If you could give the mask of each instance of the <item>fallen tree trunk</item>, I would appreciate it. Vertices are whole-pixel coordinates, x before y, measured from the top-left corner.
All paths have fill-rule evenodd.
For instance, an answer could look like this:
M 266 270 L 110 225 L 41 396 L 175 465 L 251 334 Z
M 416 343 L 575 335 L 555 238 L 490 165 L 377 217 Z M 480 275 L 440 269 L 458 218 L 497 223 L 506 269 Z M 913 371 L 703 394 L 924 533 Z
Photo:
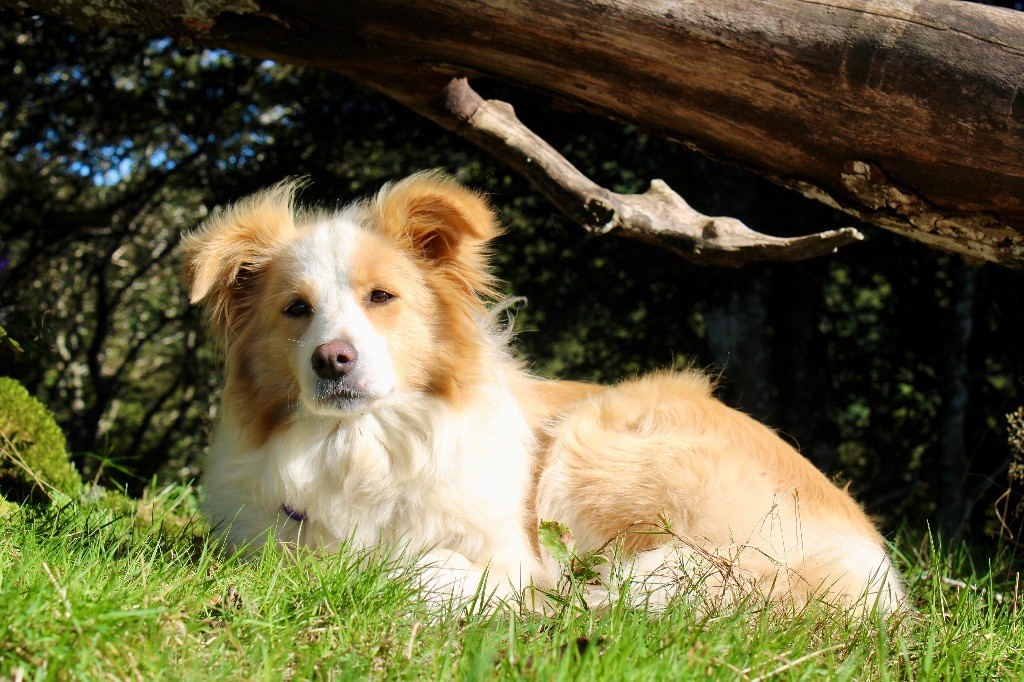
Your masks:
M 590 227 L 604 231 L 643 232 L 647 213 L 631 223 L 607 196 L 594 204 L 590 187 L 534 169 L 508 135 L 484 133 L 475 117 L 483 102 L 452 100 L 459 77 L 493 76 L 545 92 L 586 109 L 624 121 L 738 164 L 865 220 L 969 259 L 1024 267 L 1024 97 L 1018 96 L 1024 80 L 1024 14 L 965 2 L 881 0 L 709 0 L 705 1 L 623 0 L 478 1 L 462 0 L 352 0 L 342 3 L 301 0 L 120 1 L 0 0 L 0 4 L 46 12 L 87 28 L 123 26 L 183 37 L 261 57 L 331 69 L 366 82 L 511 162 L 520 157 L 519 169 L 567 212 L 583 222 L 598 209 Z M 703 216 L 697 234 L 688 228 L 669 230 L 667 245 L 689 257 L 732 262 L 785 255 L 788 249 L 754 249 L 741 256 L 720 238 L 721 232 Z M 819 253 L 857 238 L 855 231 L 818 237 Z

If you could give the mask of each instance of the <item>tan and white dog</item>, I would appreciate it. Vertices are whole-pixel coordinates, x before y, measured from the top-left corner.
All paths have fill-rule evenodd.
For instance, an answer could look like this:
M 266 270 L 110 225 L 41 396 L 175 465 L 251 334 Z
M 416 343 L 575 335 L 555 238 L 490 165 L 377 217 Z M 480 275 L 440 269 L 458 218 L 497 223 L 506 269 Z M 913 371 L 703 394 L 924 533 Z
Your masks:
M 578 555 L 611 546 L 624 561 L 630 590 L 671 593 L 691 580 L 713 601 L 754 590 L 781 604 L 799 605 L 817 597 L 892 613 L 905 597 L 878 532 L 858 505 L 770 429 L 713 398 L 709 380 L 698 372 L 658 373 L 610 387 L 535 378 L 509 353 L 507 335 L 483 301 L 495 295 L 487 257 L 487 242 L 498 233 L 495 216 L 483 197 L 436 173 L 421 173 L 384 188 L 375 198 L 334 211 L 297 211 L 293 203 L 295 183 L 283 183 L 215 213 L 185 241 L 191 301 L 204 303 L 227 356 L 222 412 L 204 472 L 205 510 L 232 545 L 263 542 L 271 528 L 277 541 L 330 550 L 350 538 L 365 546 L 388 545 L 421 555 L 429 586 L 470 596 L 486 572 L 489 587 L 506 596 L 526 587 L 554 588 L 560 569 L 538 542 L 538 522 L 554 520 L 570 528 Z

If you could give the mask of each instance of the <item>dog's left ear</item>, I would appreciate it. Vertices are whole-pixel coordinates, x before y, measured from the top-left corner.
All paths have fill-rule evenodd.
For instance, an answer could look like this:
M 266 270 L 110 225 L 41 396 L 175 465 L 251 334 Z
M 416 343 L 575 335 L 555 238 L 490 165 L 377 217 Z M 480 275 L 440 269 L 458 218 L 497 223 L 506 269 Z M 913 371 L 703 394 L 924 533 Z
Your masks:
M 402 240 L 430 264 L 476 293 L 490 294 L 493 281 L 488 271 L 488 251 L 485 244 L 500 233 L 495 214 L 483 196 L 462 186 L 441 172 L 431 171 L 416 174 L 381 190 L 373 204 L 376 228 L 390 237 Z

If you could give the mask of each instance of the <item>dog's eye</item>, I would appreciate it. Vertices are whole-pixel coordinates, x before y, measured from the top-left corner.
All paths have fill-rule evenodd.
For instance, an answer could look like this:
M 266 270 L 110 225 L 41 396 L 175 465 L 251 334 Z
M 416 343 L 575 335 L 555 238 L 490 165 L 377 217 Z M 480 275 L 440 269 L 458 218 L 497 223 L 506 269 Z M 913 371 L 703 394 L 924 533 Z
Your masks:
M 297 300 L 293 302 L 285 309 L 284 314 L 291 317 L 305 317 L 311 315 L 313 311 L 312 307 L 302 300 Z
M 386 303 L 392 300 L 395 296 L 383 290 L 376 289 L 371 292 L 369 299 L 371 303 L 380 304 Z

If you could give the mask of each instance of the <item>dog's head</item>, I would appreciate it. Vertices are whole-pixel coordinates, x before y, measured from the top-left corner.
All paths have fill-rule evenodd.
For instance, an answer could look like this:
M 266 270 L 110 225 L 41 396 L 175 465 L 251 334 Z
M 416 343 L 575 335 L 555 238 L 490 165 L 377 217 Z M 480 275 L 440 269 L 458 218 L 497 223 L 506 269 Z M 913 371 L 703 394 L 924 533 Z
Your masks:
M 226 397 L 238 415 L 251 414 L 268 432 L 302 409 L 315 414 L 340 417 L 361 413 L 412 391 L 430 392 L 452 401 L 464 400 L 478 377 L 488 340 L 479 323 L 485 309 L 480 297 L 492 294 L 493 281 L 488 271 L 485 243 L 498 232 L 494 215 L 484 199 L 439 173 L 421 173 L 384 188 L 375 198 L 332 212 L 299 212 L 294 207 L 295 182 L 285 182 L 213 214 L 198 230 L 185 238 L 186 276 L 192 301 L 205 303 L 213 330 L 223 339 L 228 357 L 228 382 Z

